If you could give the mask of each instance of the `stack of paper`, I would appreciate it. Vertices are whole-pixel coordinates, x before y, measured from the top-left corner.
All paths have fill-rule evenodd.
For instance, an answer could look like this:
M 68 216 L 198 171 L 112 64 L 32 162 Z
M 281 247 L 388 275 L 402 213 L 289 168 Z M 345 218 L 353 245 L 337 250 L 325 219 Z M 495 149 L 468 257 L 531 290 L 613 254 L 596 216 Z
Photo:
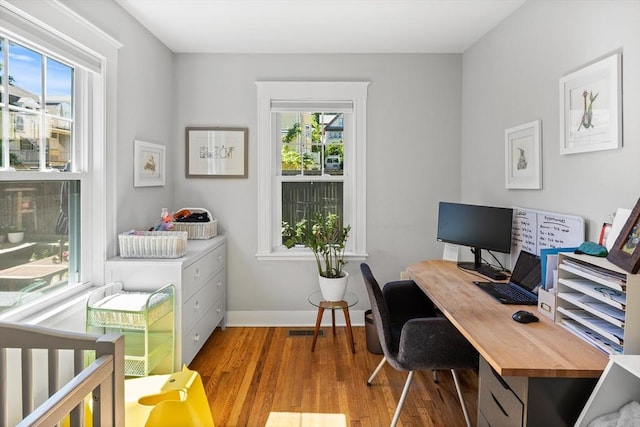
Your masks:
M 561 324 L 568 330 L 608 354 L 622 354 L 622 346 L 618 345 L 607 340 L 587 328 L 576 322 L 569 319 L 564 319 Z

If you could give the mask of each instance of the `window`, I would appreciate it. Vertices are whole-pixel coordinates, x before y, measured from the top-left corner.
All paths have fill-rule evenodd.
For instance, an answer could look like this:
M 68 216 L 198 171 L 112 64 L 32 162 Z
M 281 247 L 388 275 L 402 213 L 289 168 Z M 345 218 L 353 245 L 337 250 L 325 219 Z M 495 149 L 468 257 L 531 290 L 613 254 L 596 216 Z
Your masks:
M 258 255 L 260 259 L 303 257 L 312 256 L 307 249 L 287 250 L 282 245 L 282 222 L 293 225 L 302 219 L 309 218 L 317 211 L 323 214 L 337 213 L 344 225 L 351 224 L 351 231 L 346 250 L 350 256 L 366 256 L 365 214 L 366 140 L 366 102 L 367 82 L 258 82 L 258 156 L 259 230 Z
M 96 227 L 103 228 L 104 219 L 92 219 L 96 215 L 92 206 L 104 206 L 94 192 L 105 190 L 93 178 L 98 156 L 92 156 L 105 146 L 99 131 L 103 123 L 100 114 L 104 97 L 102 76 L 103 60 L 61 35 L 37 24 L 39 20 L 6 3 L 1 5 L 0 34 L 0 318 L 23 318 L 67 297 L 86 285 L 96 271 L 93 240 L 105 247 L 101 232 L 87 233 Z M 44 4 L 43 12 L 51 22 L 67 15 L 65 9 Z
M 3 88 L 0 100 L 2 107 L 2 116 L 9 116 L 9 127 L 2 129 L 3 145 L 2 167 L 6 169 L 11 167 L 18 171 L 57 169 L 62 171 L 71 159 L 73 120 L 72 112 L 73 104 L 74 67 L 58 61 L 7 38 L 0 38 L 0 53 L 7 52 L 0 61 L 3 66 L 3 73 L 0 80 L 8 82 L 6 95 Z M 10 155 L 5 156 L 7 149 Z
M 343 196 L 344 178 L 343 171 L 344 147 L 340 131 L 340 138 L 328 141 L 326 127 L 328 123 L 344 113 L 331 113 L 304 111 L 278 112 L 272 110 L 277 128 L 283 129 L 281 141 L 273 141 L 274 145 L 280 147 L 280 172 L 279 176 L 281 193 L 281 221 L 293 225 L 303 219 L 310 219 L 314 212 L 320 212 L 324 214 L 334 213 L 343 219 Z M 304 128 L 311 131 L 300 133 L 301 123 L 305 123 Z

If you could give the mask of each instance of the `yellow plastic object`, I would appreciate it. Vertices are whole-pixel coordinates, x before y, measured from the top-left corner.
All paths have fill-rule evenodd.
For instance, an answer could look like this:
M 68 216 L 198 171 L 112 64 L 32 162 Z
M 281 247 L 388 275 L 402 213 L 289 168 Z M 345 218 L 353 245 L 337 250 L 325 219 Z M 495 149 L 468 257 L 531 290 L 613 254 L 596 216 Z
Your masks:
M 190 370 L 185 366 L 182 371 L 169 375 L 159 375 L 125 380 L 125 425 L 129 427 L 214 427 L 213 421 L 201 378 L 198 372 Z
M 93 425 L 92 413 L 91 400 L 91 396 L 88 396 L 85 400 L 84 421 L 83 427 L 92 427 Z M 70 427 L 71 424 L 69 414 L 60 422 L 60 427 Z

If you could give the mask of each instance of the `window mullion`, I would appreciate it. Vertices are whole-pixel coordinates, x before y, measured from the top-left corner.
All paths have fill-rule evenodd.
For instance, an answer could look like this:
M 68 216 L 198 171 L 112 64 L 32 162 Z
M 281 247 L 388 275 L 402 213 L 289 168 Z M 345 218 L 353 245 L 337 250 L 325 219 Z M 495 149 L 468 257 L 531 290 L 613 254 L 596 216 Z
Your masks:
M 41 86 L 42 90 L 39 116 L 40 126 L 40 133 L 39 137 L 40 141 L 39 150 L 39 170 L 44 171 L 46 170 L 47 150 L 47 134 L 46 111 L 46 85 L 47 81 L 46 70 L 46 55 L 41 55 Z
M 8 39 L 4 38 L 0 40 L 2 43 L 3 61 L 2 78 L 2 83 L 7 82 L 4 86 L 3 90 L 2 109 L 1 113 L 2 115 L 2 126 L 0 130 L 0 139 L 2 142 L 2 161 L 0 165 L 0 169 L 8 169 L 10 166 L 10 162 L 9 125 L 9 102 L 8 79 Z

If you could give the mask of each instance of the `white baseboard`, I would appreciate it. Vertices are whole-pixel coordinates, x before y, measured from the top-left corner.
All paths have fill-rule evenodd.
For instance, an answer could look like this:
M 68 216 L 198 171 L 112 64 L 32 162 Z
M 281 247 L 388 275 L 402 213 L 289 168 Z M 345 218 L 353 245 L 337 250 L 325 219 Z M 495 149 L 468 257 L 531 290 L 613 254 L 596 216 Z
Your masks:
M 312 311 L 228 311 L 226 325 L 232 327 L 314 327 L 317 316 L 317 311 Z M 349 310 L 350 321 L 352 326 L 364 326 L 364 310 Z M 331 315 L 330 310 L 326 310 L 321 325 L 324 327 L 331 326 Z M 344 318 L 341 310 L 336 310 L 336 326 L 345 326 Z

